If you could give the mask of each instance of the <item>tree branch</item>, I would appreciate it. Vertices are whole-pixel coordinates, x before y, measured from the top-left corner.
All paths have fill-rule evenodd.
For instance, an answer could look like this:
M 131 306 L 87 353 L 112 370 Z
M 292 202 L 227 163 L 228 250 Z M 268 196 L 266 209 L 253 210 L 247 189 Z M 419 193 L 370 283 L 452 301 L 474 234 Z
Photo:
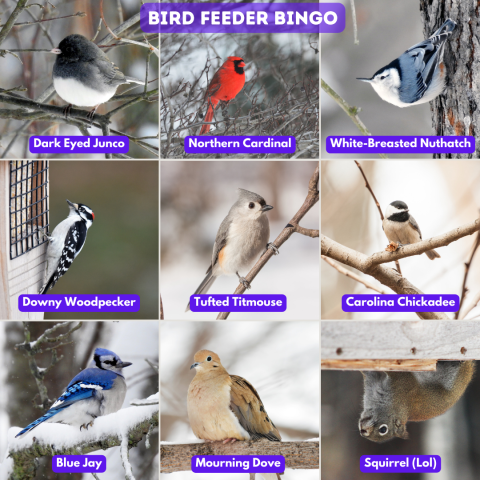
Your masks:
M 18 0 L 15 8 L 0 32 L 0 46 L 8 35 L 13 27 L 17 18 L 22 12 L 26 7 L 28 0 Z
M 152 426 L 157 428 L 159 412 L 158 406 L 136 406 L 120 410 L 113 414 L 97 418 L 93 427 L 85 433 L 66 425 L 46 424 L 47 427 L 72 428 L 71 443 L 67 446 L 57 449 L 55 444 L 49 444 L 42 441 L 41 431 L 36 436 L 36 440 L 32 442 L 28 438 L 17 440 L 9 444 L 9 455 L 13 458 L 14 464 L 13 473 L 9 480 L 33 480 L 35 476 L 36 462 L 38 457 L 57 455 L 84 455 L 97 450 L 105 450 L 122 445 L 122 441 L 128 444 L 128 449 L 135 447 L 149 431 Z M 139 420 L 128 426 L 124 433 L 120 432 L 120 425 L 124 425 L 133 416 Z M 117 422 L 112 422 L 111 415 L 118 416 Z M 97 427 L 101 428 L 96 432 Z
M 350 105 L 338 94 L 321 78 L 321 84 L 322 88 L 342 109 L 351 119 L 352 121 L 363 135 L 370 136 L 372 135 L 365 125 L 361 120 L 358 115 L 361 109 Z M 379 157 L 386 159 L 388 159 L 388 156 L 384 154 L 379 154 Z
M 321 254 L 336 260 L 345 265 L 350 266 L 364 273 L 373 277 L 386 286 L 390 288 L 397 294 L 410 294 L 421 295 L 424 293 L 406 279 L 393 269 L 385 267 L 379 264 L 373 264 L 371 259 L 375 254 L 371 257 L 342 245 L 323 235 L 321 237 Z M 445 313 L 431 312 L 417 312 L 418 316 L 423 319 L 437 319 L 448 320 L 449 318 Z M 419 244 L 414 244 L 401 248 L 413 247 Z M 383 252 L 389 254 L 389 252 Z
M 303 204 L 292 219 L 286 226 L 272 244 L 278 249 L 296 232 L 300 221 L 314 205 L 318 202 L 319 198 L 318 182 L 319 180 L 319 164 L 315 170 L 309 181 L 308 192 L 307 196 Z M 264 253 L 250 271 L 245 278 L 250 284 L 270 259 L 276 253 L 268 247 Z M 244 294 L 246 287 L 241 282 L 236 289 L 233 295 Z M 223 320 L 228 318 L 230 312 L 222 312 L 217 315 L 217 320 Z M 312 235 L 307 235 L 313 238 L 316 238 Z
M 285 464 L 286 468 L 297 469 L 319 469 L 319 442 L 315 441 L 295 442 L 273 442 L 266 440 L 258 441 L 242 441 L 229 444 L 224 444 L 220 442 L 187 444 L 161 444 L 160 450 L 161 460 L 161 473 L 168 473 L 191 470 L 191 458 L 196 455 L 283 455 L 285 458 Z

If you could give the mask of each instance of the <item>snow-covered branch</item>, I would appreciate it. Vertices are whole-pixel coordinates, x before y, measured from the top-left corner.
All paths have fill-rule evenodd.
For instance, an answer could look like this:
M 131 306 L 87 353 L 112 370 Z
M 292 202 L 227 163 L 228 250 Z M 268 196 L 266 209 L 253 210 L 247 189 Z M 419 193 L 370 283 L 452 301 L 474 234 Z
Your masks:
M 77 427 L 53 423 L 43 423 L 22 438 L 16 439 L 15 436 L 21 429 L 17 427 L 10 428 L 8 435 L 8 454 L 13 460 L 13 471 L 8 480 L 29 480 L 34 479 L 36 466 L 35 459 L 43 456 L 64 455 L 81 455 L 102 449 L 103 450 L 122 445 L 124 452 L 136 446 L 148 433 L 151 428 L 158 427 L 159 405 L 147 406 L 134 406 L 122 409 L 113 414 L 97 418 L 93 426 L 86 430 L 81 430 Z M 122 455 L 126 471 L 131 471 L 131 466 Z M 158 394 L 150 396 L 147 400 L 151 402 L 158 398 Z

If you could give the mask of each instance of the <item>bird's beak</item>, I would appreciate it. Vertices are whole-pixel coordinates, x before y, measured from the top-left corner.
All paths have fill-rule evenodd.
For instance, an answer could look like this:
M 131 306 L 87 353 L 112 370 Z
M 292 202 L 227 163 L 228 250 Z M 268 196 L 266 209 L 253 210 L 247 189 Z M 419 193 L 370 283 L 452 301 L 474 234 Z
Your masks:
M 371 83 L 373 82 L 373 79 L 365 78 L 356 78 L 356 79 L 364 82 Z
M 50 49 L 50 53 L 52 53 L 58 55 L 62 53 L 62 52 L 59 48 L 55 48 L 51 50 Z
M 78 209 L 78 204 L 77 204 L 70 202 L 68 199 L 66 200 L 70 207 L 75 208 L 73 209 Z
M 269 211 L 269 210 L 273 209 L 273 206 L 267 205 L 266 205 L 260 210 L 263 212 Z
M 124 368 L 129 366 L 133 364 L 130 362 L 123 362 L 121 363 L 116 365 L 117 368 Z
M 238 66 L 242 68 L 245 67 L 246 63 L 245 65 L 245 61 L 244 63 L 243 61 L 239 63 Z
M 191 365 L 190 370 L 193 368 L 197 368 L 195 367 L 199 366 L 199 362 L 195 362 L 195 363 Z

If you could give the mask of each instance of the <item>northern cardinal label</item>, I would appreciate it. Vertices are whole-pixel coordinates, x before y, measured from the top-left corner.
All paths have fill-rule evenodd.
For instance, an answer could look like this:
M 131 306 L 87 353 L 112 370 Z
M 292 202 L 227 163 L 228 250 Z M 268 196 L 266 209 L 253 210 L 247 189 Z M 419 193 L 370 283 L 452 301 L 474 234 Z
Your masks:
M 143 31 L 149 33 L 341 33 L 345 28 L 345 6 L 340 3 L 206 3 L 147 3 L 142 5 L 140 13 L 140 26 Z
M 296 140 L 294 136 L 186 136 L 184 143 L 184 149 L 186 153 L 197 154 L 209 154 L 213 153 L 230 154 L 246 154 L 271 153 L 282 154 L 295 153 L 296 149 Z

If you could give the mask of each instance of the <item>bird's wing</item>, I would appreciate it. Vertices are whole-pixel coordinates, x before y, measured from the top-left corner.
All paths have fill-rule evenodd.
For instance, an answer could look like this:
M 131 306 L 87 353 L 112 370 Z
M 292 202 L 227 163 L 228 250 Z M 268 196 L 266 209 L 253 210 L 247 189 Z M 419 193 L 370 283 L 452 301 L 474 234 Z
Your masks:
M 409 218 L 409 222 L 412 227 L 419 233 L 420 239 L 422 239 L 422 236 L 421 231 L 416 221 L 412 215 L 410 215 Z
M 54 287 L 60 277 L 64 275 L 68 270 L 76 257 L 80 252 L 83 247 L 87 233 L 87 226 L 82 222 L 77 222 L 77 224 L 72 225 L 68 231 L 66 236 L 64 248 L 63 249 L 57 266 L 56 266 L 53 274 L 47 281 L 40 291 L 40 293 L 45 292 L 49 289 Z
M 110 85 L 117 86 L 125 83 L 129 83 L 125 76 L 105 54 L 101 51 L 102 55 L 96 58 L 95 65 L 99 72 Z
M 117 376 L 114 372 L 92 368 L 88 368 L 79 373 L 70 383 L 66 389 L 52 406 L 51 409 L 62 408 L 81 400 L 95 396 L 97 391 L 107 390 L 111 388 Z
M 209 269 L 213 267 L 217 262 L 220 251 L 226 246 L 230 222 L 230 218 L 228 215 L 222 222 L 217 233 L 214 245 L 211 265 Z
M 271 441 L 281 441 L 281 436 L 273 422 L 270 419 L 257 392 L 251 384 L 241 377 L 233 375 L 230 376 L 232 382 L 231 386 L 230 407 L 237 418 L 242 427 L 251 435 L 252 439 L 258 439 L 265 438 Z

